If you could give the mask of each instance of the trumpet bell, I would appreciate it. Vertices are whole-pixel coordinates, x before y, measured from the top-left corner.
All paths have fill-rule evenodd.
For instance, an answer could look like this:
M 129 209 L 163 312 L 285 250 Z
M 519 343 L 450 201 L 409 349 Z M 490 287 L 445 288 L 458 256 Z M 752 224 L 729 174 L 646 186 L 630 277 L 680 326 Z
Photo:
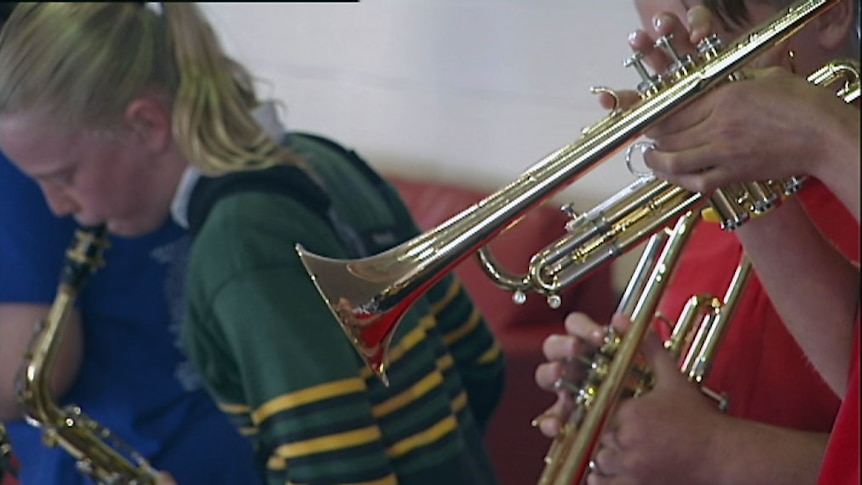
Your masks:
M 388 350 L 396 327 L 403 316 L 426 289 L 446 274 L 439 272 L 423 271 L 422 265 L 417 265 L 404 255 L 401 246 L 371 257 L 349 260 L 335 259 L 317 255 L 297 244 L 295 248 L 313 283 L 359 355 L 374 373 L 387 385 Z

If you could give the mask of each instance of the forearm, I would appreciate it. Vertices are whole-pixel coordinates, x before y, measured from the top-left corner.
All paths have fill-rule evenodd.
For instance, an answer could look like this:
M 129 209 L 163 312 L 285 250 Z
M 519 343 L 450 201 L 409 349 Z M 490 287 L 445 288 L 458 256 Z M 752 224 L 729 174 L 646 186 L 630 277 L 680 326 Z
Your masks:
M 731 418 L 727 424 L 716 431 L 714 440 L 704 461 L 710 464 L 708 483 L 715 485 L 743 485 L 747 484 L 802 485 L 816 483 L 828 437 L 827 434 L 812 433 L 771 426 L 756 422 Z
M 0 421 L 9 421 L 22 419 L 22 412 L 18 403 L 16 383 L 26 353 L 29 349 L 37 323 L 47 314 L 49 306 L 45 305 L 23 304 L 8 304 L 0 304 Z M 83 342 L 82 327 L 79 313 L 74 311 L 64 325 L 63 331 L 59 335 L 58 354 L 52 370 L 52 391 L 54 396 L 61 396 L 71 387 L 75 380 L 80 366 L 83 354 Z
M 743 225 L 738 231 L 738 235 L 772 303 L 790 332 L 816 368 L 837 395 L 844 395 L 852 348 L 853 326 L 855 321 L 859 296 L 859 270 L 848 261 L 823 237 L 808 217 L 798 200 L 789 198 L 784 205 L 772 213 Z
M 811 173 L 823 182 L 847 208 L 858 223 L 860 215 L 860 114 L 856 107 L 843 107 L 836 116 L 827 118 L 822 121 L 826 128 L 820 138 L 821 142 L 817 145 L 822 149 L 822 159 L 817 161 L 811 168 Z

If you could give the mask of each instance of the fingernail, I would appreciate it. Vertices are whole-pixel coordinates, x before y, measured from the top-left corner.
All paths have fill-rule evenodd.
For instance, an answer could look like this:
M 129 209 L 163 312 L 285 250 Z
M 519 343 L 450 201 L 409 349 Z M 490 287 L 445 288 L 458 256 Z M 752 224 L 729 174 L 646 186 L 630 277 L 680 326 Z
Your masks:
M 633 44 L 636 40 L 638 33 L 638 31 L 633 31 L 628 34 L 628 42 L 631 44 Z
M 554 381 L 553 385 L 553 389 L 556 391 L 561 391 L 564 389 L 565 383 L 564 379 L 561 377 Z
M 604 329 L 597 329 L 592 332 L 592 336 L 593 340 L 598 341 L 603 341 L 605 337 L 605 333 L 606 333 Z
M 653 19 L 654 26 L 657 30 L 660 29 L 664 22 L 664 15 L 662 14 L 658 14 L 660 15 L 656 15 Z

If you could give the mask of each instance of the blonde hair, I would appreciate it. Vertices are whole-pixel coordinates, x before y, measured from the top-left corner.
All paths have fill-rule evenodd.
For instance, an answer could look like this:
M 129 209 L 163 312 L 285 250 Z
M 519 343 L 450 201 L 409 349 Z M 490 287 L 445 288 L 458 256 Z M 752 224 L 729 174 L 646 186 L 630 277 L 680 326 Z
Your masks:
M 153 94 L 170 102 L 173 139 L 190 164 L 211 175 L 235 171 L 265 168 L 279 164 L 300 164 L 296 158 L 266 134 L 250 113 L 259 103 L 255 95 L 251 76 L 246 69 L 225 54 L 216 35 L 198 7 L 190 3 L 161 3 L 161 14 L 145 7 L 142 3 L 19 3 L 0 34 L 0 114 L 31 110 L 42 110 L 64 126 L 103 130 L 117 130 L 128 104 L 140 95 Z

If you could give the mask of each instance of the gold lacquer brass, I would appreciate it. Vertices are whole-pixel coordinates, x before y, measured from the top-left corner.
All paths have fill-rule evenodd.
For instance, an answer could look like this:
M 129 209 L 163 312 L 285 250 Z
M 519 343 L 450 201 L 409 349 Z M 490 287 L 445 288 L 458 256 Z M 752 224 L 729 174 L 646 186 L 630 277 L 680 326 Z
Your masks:
M 569 225 L 569 234 L 534 256 L 526 275 L 521 276 L 505 273 L 482 247 L 512 223 L 593 169 L 596 165 L 638 138 L 654 123 L 717 86 L 741 78 L 737 74 L 747 62 L 795 33 L 818 15 L 837 4 L 837 0 L 802 0 L 724 49 L 716 37 L 707 38 L 698 47 L 700 57 L 680 59 L 664 76 L 649 75 L 637 54 L 626 62 L 641 73 L 641 101 L 627 110 L 614 110 L 607 118 L 585 130 L 579 139 L 549 154 L 526 171 L 518 179 L 431 230 L 385 252 L 367 258 L 339 260 L 318 256 L 297 245 L 296 249 L 316 287 L 364 361 L 385 381 L 388 345 L 399 320 L 417 298 L 461 261 L 479 250 L 485 271 L 501 286 L 515 291 L 515 301 L 522 301 L 529 290 L 545 295 L 550 306 L 560 306 L 559 290 L 582 279 L 589 272 L 623 253 L 687 212 L 709 203 L 722 220 L 722 227 L 732 230 L 753 214 L 766 210 L 797 188 L 799 180 L 756 182 L 725 188 L 707 201 L 701 196 L 647 176 L 586 215 L 576 217 Z M 829 71 L 842 76 L 848 71 L 859 72 L 855 63 L 841 63 Z M 858 74 L 852 92 L 858 93 Z
M 4 476 L 9 475 L 13 477 L 13 478 L 17 476 L 17 470 L 13 462 L 12 452 L 12 448 L 11 444 L 8 440 L 7 431 L 1 422 L 0 424 L 0 483 L 2 483 Z
M 105 226 L 78 230 L 68 251 L 56 296 L 47 316 L 39 324 L 25 358 L 19 379 L 19 400 L 25 412 L 28 423 L 42 430 L 45 444 L 50 447 L 60 446 L 74 457 L 79 471 L 101 485 L 152 485 L 156 483 L 157 474 L 143 458 L 114 437 L 111 432 L 85 415 L 79 407 L 73 405 L 61 408 L 54 401 L 50 386 L 63 327 L 69 316 L 79 293 L 93 273 L 104 264 L 103 252 L 108 245 Z

